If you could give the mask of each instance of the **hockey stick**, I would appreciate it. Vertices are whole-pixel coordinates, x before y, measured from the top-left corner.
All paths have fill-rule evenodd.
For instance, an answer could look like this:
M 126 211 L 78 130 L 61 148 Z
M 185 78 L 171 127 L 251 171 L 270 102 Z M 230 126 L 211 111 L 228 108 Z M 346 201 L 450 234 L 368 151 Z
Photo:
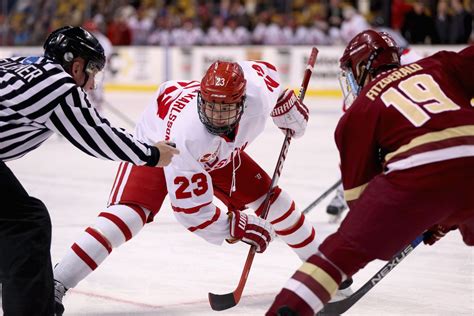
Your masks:
M 115 115 L 126 123 L 130 128 L 134 128 L 136 124 L 135 123 L 132 119 L 114 106 L 107 101 L 104 100 L 102 104 L 103 106 Z
M 340 178 L 338 181 L 329 188 L 323 193 L 314 201 L 309 205 L 301 212 L 304 214 L 306 214 L 311 210 L 317 205 L 326 197 L 338 187 L 341 183 L 342 182 Z
M 249 251 L 239 282 L 236 288 L 233 292 L 225 294 L 220 294 L 208 293 L 209 301 L 212 309 L 218 311 L 224 310 L 236 306 L 240 300 L 244 288 L 246 283 L 255 254 L 255 246 L 252 246 Z M 268 214 L 273 194 L 273 190 L 276 186 L 280 177 L 281 172 L 288 150 L 291 140 L 291 132 L 287 130 L 285 137 L 272 178 L 270 187 L 263 204 L 264 206 L 262 214 L 260 216 L 265 219 Z M 303 81 L 299 93 L 299 99 L 303 101 L 318 53 L 317 48 L 313 46 L 304 75 Z
M 320 316 L 329 316 L 340 315 L 348 310 L 365 295 L 379 282 L 403 260 L 409 254 L 427 237 L 427 233 L 419 236 L 408 245 L 401 251 L 396 255 L 386 264 L 368 281 L 358 290 L 350 296 L 344 299 L 334 302 L 326 304 L 322 310 L 315 315 Z

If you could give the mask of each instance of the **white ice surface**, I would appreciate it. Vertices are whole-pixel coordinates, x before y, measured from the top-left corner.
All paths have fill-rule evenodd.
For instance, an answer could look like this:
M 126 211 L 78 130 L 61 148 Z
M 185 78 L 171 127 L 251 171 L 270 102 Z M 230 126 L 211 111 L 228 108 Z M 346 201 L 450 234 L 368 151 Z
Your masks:
M 226 293 L 233 291 L 237 285 L 248 250 L 245 244 L 215 246 L 207 243 L 180 226 L 173 217 L 169 202 L 165 201 L 164 206 L 152 224 L 148 224 L 138 236 L 114 251 L 100 267 L 74 289 L 70 290 L 64 300 L 67 315 L 263 315 L 275 296 L 300 263 L 295 254 L 279 240 L 275 241 L 264 254 L 256 255 L 241 302 L 233 309 L 216 313 L 209 308 L 207 292 Z M 474 251 L 463 244 L 459 234 L 454 231 L 433 247 L 420 246 L 346 314 L 351 315 L 474 315 Z M 63 139 L 54 136 L 38 149 L 19 160 L 8 163 L 30 194 L 43 200 L 49 209 L 53 224 L 52 259 L 57 262 L 82 231 L 93 222 L 98 213 L 104 208 L 118 164 L 92 158 L 82 153 Z M 312 112 L 306 135 L 292 142 L 279 184 L 294 198 L 302 210 L 339 178 L 337 151 L 333 139 L 333 132 L 340 114 L 339 101 L 332 99 L 307 99 L 306 103 Z M 248 152 L 272 175 L 284 135 L 269 120 L 265 131 L 257 141 L 249 146 Z M 150 94 L 108 93 L 107 100 L 134 121 L 151 98 Z M 307 215 L 315 226 L 320 240 L 334 231 L 338 224 L 329 224 L 325 210 L 329 197 Z M 380 261 L 371 264 L 355 276 L 354 290 L 366 282 L 384 263 Z M 125 122 L 106 109 L 105 114 L 113 122 L 127 127 Z

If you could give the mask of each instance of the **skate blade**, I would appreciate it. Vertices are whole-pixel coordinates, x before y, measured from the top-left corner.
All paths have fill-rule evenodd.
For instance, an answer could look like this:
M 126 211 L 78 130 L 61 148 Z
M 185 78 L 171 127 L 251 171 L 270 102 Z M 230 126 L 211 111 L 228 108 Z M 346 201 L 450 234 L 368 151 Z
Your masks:
M 342 219 L 342 218 L 341 214 L 334 215 L 330 214 L 328 214 L 328 223 L 333 224 L 340 223 Z

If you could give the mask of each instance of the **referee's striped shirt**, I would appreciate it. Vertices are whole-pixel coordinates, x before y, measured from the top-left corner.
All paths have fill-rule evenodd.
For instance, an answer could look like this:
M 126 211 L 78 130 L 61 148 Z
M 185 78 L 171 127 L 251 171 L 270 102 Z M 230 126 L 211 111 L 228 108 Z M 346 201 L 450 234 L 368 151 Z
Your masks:
M 100 116 L 88 100 L 83 89 L 78 86 L 70 75 L 65 72 L 61 66 L 43 57 L 18 57 L 14 58 L 0 59 L 0 160 L 4 161 L 19 158 L 37 147 L 55 132 L 60 133 L 74 145 L 84 152 L 95 157 L 118 161 L 127 161 L 137 165 L 156 165 L 159 158 L 159 151 L 154 147 L 139 142 L 123 130 L 112 127 L 108 121 Z

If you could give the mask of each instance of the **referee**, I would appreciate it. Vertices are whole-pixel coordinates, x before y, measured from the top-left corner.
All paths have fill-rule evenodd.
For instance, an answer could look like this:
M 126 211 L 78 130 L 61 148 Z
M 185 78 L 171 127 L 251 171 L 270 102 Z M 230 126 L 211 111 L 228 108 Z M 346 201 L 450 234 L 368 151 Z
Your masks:
M 44 44 L 44 57 L 20 57 L 0 59 L 0 262 L 0 281 L 3 285 L 2 294 L 3 311 L 5 316 L 38 315 L 53 315 L 54 299 L 53 277 L 50 254 L 51 234 L 51 222 L 46 206 L 39 200 L 30 196 L 4 162 L 21 157 L 39 146 L 55 132 L 60 134 L 82 151 L 94 157 L 118 161 L 127 161 L 137 165 L 158 166 L 165 166 L 169 164 L 173 155 L 179 153 L 176 149 L 164 142 L 160 142 L 154 146 L 149 146 L 138 141 L 121 129 L 112 127 L 108 121 L 100 116 L 87 99 L 85 92 L 93 88 L 96 74 L 102 70 L 105 64 L 104 50 L 95 37 L 82 28 L 66 26 L 51 33 Z

